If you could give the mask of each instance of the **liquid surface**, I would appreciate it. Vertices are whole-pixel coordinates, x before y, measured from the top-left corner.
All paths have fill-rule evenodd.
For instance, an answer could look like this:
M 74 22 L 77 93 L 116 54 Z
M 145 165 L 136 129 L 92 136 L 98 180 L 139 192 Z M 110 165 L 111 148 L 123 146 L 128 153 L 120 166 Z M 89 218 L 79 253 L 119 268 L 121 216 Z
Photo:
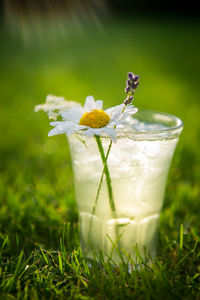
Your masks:
M 169 127 L 161 123 L 149 122 L 143 122 L 139 120 L 136 118 L 131 118 L 130 116 L 129 120 L 129 124 L 130 124 L 129 128 L 134 131 L 139 132 L 147 132 L 158 131 L 165 130 Z M 123 128 L 125 128 L 121 125 L 117 126 Z

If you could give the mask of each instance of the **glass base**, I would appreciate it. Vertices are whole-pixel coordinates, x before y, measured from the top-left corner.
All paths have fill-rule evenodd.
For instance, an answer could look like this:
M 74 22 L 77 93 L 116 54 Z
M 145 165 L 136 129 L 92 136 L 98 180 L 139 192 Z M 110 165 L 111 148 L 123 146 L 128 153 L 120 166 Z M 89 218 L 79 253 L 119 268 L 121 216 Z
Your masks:
M 126 262 L 130 259 L 136 262 L 140 255 L 143 260 L 147 255 L 151 257 L 156 256 L 157 240 L 159 214 L 155 214 L 144 218 L 136 219 L 125 218 L 111 219 L 107 221 L 102 221 L 97 217 L 87 213 L 80 213 L 80 225 L 81 230 L 80 234 L 81 238 L 81 247 L 84 254 L 88 259 L 93 259 L 100 260 L 102 257 L 105 261 L 111 259 L 114 263 Z

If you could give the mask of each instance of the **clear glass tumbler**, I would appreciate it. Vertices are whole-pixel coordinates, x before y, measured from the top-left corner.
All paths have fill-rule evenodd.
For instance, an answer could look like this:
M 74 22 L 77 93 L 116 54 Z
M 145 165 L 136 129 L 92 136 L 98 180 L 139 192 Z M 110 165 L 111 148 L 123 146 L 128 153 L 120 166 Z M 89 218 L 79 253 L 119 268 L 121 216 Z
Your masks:
M 156 256 L 158 225 L 160 212 L 162 208 L 167 177 L 172 158 L 181 132 L 183 128 L 183 124 L 180 119 L 170 114 L 147 110 L 140 110 L 130 118 L 130 126 L 118 128 L 117 142 L 113 144 L 108 136 L 101 136 L 101 141 L 105 155 L 111 145 L 107 161 L 107 165 L 109 172 L 115 210 L 114 214 L 110 202 L 108 188 L 105 173 L 102 177 L 104 166 L 102 162 L 98 146 L 95 137 L 87 138 L 83 135 L 77 134 L 68 137 L 71 153 L 74 176 L 75 192 L 79 212 L 80 228 L 80 238 L 82 251 L 88 259 L 93 259 L 96 254 L 98 260 L 98 253 L 102 253 L 105 259 L 111 257 L 118 264 L 121 260 L 121 256 L 126 259 L 130 255 L 134 260 L 136 244 L 139 252 L 142 257 L 146 253 L 151 256 Z

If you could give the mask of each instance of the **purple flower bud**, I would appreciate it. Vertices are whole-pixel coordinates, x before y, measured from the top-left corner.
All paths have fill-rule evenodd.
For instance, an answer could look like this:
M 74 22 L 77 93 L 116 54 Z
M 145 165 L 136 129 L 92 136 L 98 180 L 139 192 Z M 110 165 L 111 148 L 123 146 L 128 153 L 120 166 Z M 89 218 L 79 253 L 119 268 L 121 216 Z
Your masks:
M 133 96 L 130 96 L 129 98 L 129 102 L 130 104 L 133 100 Z
M 136 81 L 138 81 L 139 77 L 139 75 L 134 75 L 134 81 L 133 79 L 134 83 Z
M 129 102 L 129 97 L 128 97 L 124 100 L 124 104 L 127 105 L 131 102 Z
M 125 89 L 125 93 L 128 93 L 130 90 L 130 86 L 127 86 Z
M 127 80 L 126 82 L 127 86 L 130 86 L 131 84 L 131 80 Z
M 131 88 L 136 89 L 139 83 L 138 81 L 134 81 L 131 85 Z
M 134 72 L 130 72 L 128 73 L 128 77 L 130 80 L 134 80 L 134 76 L 136 76 L 132 73 Z
M 127 97 L 124 101 L 125 106 L 126 105 L 131 104 L 132 100 L 133 100 L 133 96 L 129 96 L 131 97 Z

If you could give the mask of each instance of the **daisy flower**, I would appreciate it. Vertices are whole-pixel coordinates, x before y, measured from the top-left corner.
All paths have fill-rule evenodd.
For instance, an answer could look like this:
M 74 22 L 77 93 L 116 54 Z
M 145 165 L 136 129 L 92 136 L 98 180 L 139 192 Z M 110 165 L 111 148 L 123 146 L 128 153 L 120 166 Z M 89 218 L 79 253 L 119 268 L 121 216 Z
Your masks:
M 59 115 L 60 115 L 62 111 L 71 109 L 72 107 L 77 106 L 81 106 L 80 104 L 74 101 L 69 100 L 65 100 L 63 97 L 59 97 L 52 95 L 48 95 L 46 98 L 46 102 L 43 104 L 38 105 L 34 107 L 35 112 L 42 110 L 47 113 L 47 114 L 50 120 L 51 119 L 56 120 Z
M 77 132 L 83 134 L 88 137 L 96 136 L 100 136 L 104 134 L 110 136 L 113 141 L 116 141 L 117 131 L 117 126 L 123 124 L 127 124 L 130 122 L 128 120 L 130 116 L 137 112 L 137 108 L 136 108 L 131 104 L 127 105 L 123 103 L 123 104 L 112 107 L 104 111 L 102 108 L 103 106 L 103 101 L 99 100 L 95 101 L 95 100 L 92 96 L 88 96 L 83 107 L 81 106 L 76 106 L 67 111 L 62 112 L 61 115 L 64 121 L 59 121 L 51 122 L 50 125 L 56 127 L 49 132 L 48 136 L 58 135 L 66 132 L 67 136 Z

